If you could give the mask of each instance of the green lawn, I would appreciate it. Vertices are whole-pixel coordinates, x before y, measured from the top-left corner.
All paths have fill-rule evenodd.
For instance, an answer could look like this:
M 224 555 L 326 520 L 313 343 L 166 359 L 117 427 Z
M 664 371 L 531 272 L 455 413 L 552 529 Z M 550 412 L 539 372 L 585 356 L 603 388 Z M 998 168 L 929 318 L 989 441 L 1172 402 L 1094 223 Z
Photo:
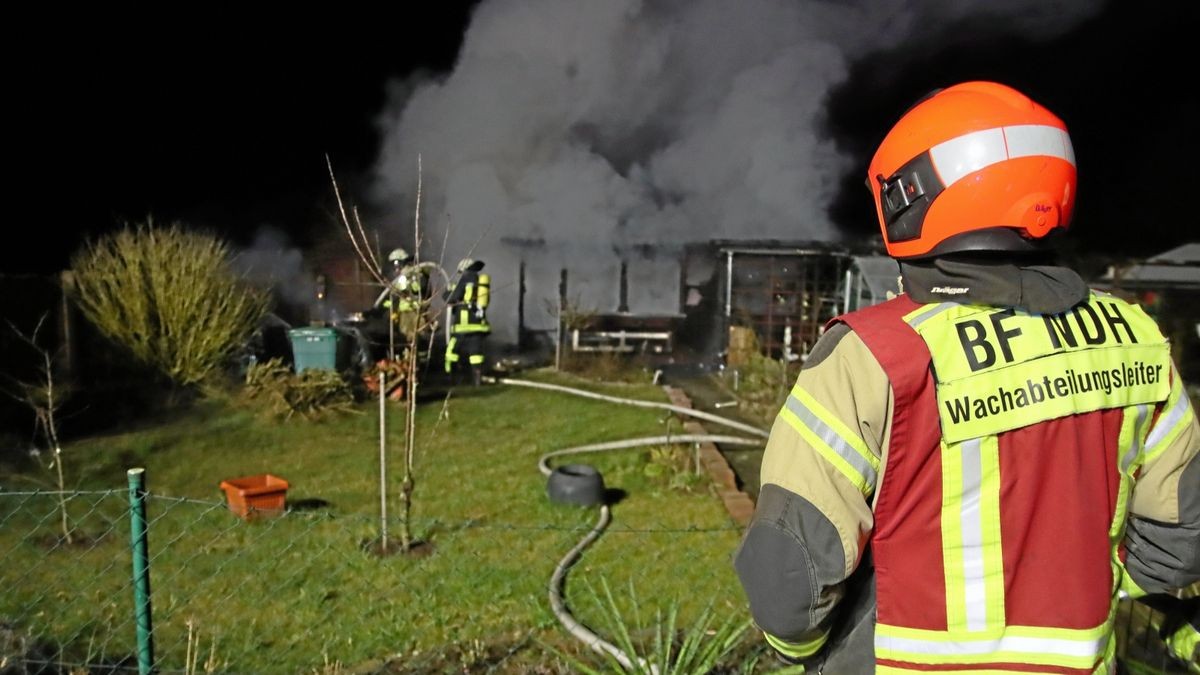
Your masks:
M 378 557 L 361 551 L 360 543 L 379 534 L 378 404 L 363 404 L 358 413 L 321 423 L 268 421 L 241 404 L 205 403 L 162 425 L 75 443 L 65 449 L 69 482 L 84 494 L 72 497 L 69 512 L 85 544 L 55 547 L 57 498 L 19 495 L 50 475 L 30 466 L 0 474 L 0 653 L 25 636 L 24 651 L 67 663 L 117 663 L 135 652 L 124 485 L 126 468 L 145 466 L 149 491 L 150 542 L 156 649 L 162 671 L 186 669 L 189 623 L 200 651 L 198 671 L 212 652 L 221 671 L 295 673 L 339 670 L 414 672 L 445 669 L 516 672 L 553 660 L 537 640 L 577 650 L 548 610 L 545 587 L 556 563 L 592 525 L 596 511 L 550 504 L 536 462 L 540 455 L 556 448 L 662 432 L 660 412 L 526 389 L 496 386 L 456 390 L 447 403 L 435 398 L 420 406 L 414 521 L 417 535 L 433 542 L 433 555 Z M 740 535 L 708 488 L 680 493 L 646 472 L 647 452 L 631 450 L 581 458 L 601 469 L 608 485 L 627 494 L 614 508 L 614 524 L 569 575 L 568 600 L 583 623 L 596 623 L 599 613 L 587 599 L 586 586 L 605 579 L 626 601 L 632 583 L 643 619 L 678 600 L 685 621 L 712 601 L 721 616 L 746 614 L 729 561 Z M 290 480 L 289 503 L 309 506 L 276 520 L 244 523 L 225 510 L 217 484 L 223 479 L 268 472 Z M 389 403 L 391 515 L 398 512 L 403 409 Z M 665 401 L 664 392 L 647 384 L 592 388 L 616 395 Z

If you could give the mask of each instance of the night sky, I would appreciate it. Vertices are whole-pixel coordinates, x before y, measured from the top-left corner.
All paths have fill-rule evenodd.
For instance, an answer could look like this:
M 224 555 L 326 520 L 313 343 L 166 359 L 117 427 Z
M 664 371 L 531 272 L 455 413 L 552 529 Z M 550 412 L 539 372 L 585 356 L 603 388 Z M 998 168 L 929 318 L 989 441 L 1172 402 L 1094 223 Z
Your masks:
M 276 16 L 186 15 L 74 16 L 69 29 L 47 16 L 24 25 L 28 47 L 8 46 L 10 128 L 9 239 L 0 260 L 0 274 L 48 272 L 63 268 L 85 238 L 149 216 L 161 222 L 178 219 L 216 231 L 243 245 L 266 223 L 286 232 L 301 246 L 329 227 L 330 190 L 323 157 L 328 152 L 351 194 L 365 194 L 365 177 L 375 159 L 379 141 L 375 121 L 391 86 L 416 73 L 443 73 L 453 66 L 474 3 L 440 2 L 434 14 L 400 10 Z M 1193 51 L 1196 13 L 1186 2 L 1116 2 L 1049 43 L 1012 36 L 978 41 L 970 23 L 947 26 L 939 40 L 868 56 L 852 64 L 850 80 L 833 91 L 827 103 L 827 129 L 857 164 L 845 177 L 830 216 L 846 232 L 869 235 L 877 231 L 861 172 L 883 132 L 916 97 L 931 89 L 967 79 L 994 79 L 1021 88 L 1065 119 L 1072 134 L 1082 179 L 1072 238 L 1078 248 L 1145 256 L 1196 237 L 1191 171 L 1197 152 L 1195 124 L 1199 119 Z

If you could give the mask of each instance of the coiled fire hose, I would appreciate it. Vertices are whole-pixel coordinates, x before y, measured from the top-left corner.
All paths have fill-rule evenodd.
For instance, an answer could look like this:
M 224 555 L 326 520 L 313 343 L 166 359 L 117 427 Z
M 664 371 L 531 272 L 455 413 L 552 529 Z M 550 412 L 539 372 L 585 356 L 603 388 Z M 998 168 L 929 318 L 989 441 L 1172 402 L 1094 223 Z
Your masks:
M 548 584 L 548 594 L 552 610 L 562 626 L 573 636 L 599 654 L 613 656 L 625 669 L 648 668 L 651 673 L 657 673 L 657 669 L 642 662 L 636 666 L 632 657 L 616 646 L 604 640 L 573 617 L 563 597 L 563 588 L 568 570 L 581 556 L 584 550 L 600 537 L 611 521 L 610 507 L 606 503 L 601 505 L 600 513 L 595 525 L 558 563 Z M 549 463 L 552 458 L 569 455 L 678 443 L 695 443 L 708 442 L 726 445 L 757 446 L 763 445 L 760 440 L 734 436 L 706 434 L 677 434 L 635 438 L 578 446 L 553 451 L 542 456 L 538 463 L 539 472 L 548 477 L 553 473 Z M 566 386 L 506 378 L 497 378 L 496 383 L 542 389 L 630 406 L 665 409 L 683 415 L 705 420 L 764 438 L 769 434 L 753 426 L 694 409 L 668 404 L 609 396 Z

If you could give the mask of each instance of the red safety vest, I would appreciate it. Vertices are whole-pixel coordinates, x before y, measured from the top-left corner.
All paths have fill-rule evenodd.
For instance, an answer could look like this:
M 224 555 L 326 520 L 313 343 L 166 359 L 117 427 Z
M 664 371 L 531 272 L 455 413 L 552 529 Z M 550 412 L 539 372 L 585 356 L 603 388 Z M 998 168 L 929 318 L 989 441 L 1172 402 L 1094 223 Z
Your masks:
M 903 317 L 924 306 L 902 297 L 840 317 L 860 337 L 887 374 L 894 396 L 891 434 L 876 494 L 871 542 L 877 588 L 876 658 L 878 673 L 967 672 L 1107 673 L 1111 667 L 1115 646 L 1111 639 L 1119 563 L 1114 563 L 1114 542 L 1121 540 L 1128 486 L 1122 488 L 1121 455 L 1132 442 L 1136 451 L 1148 425 L 1154 405 L 1107 409 L 1057 418 L 983 438 L 948 445 L 942 438 L 929 347 Z

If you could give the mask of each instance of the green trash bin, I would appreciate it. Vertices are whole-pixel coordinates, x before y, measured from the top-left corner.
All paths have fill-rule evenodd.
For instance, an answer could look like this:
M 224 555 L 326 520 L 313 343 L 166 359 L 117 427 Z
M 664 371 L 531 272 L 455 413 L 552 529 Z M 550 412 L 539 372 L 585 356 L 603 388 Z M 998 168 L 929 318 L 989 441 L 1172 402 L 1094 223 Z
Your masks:
M 295 372 L 300 373 L 309 369 L 318 369 L 339 371 L 345 368 L 345 350 L 343 346 L 343 337 L 340 332 L 332 328 L 314 328 L 292 328 L 288 332 L 292 347 Z

